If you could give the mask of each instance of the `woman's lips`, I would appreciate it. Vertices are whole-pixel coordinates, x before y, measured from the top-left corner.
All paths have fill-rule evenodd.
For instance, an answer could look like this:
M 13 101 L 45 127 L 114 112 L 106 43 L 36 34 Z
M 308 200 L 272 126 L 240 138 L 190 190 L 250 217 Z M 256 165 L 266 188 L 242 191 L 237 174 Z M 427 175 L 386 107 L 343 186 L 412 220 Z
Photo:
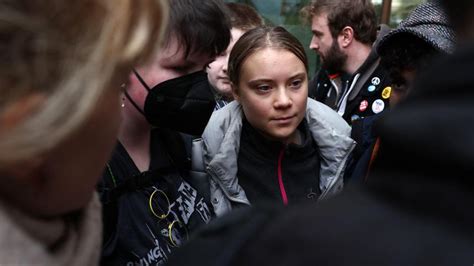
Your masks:
M 275 122 L 279 124 L 287 124 L 292 122 L 292 120 L 297 116 L 295 115 L 291 115 L 293 116 L 288 116 L 278 117 L 273 119 L 271 119 Z

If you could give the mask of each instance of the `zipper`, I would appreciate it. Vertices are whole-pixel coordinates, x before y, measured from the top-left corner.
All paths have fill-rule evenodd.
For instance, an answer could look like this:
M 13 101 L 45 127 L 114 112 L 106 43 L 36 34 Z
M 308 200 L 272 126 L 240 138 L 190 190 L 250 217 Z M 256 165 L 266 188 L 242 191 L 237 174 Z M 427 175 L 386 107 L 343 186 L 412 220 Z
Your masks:
M 282 199 L 284 205 L 288 205 L 288 200 L 285 188 L 283 183 L 282 170 L 282 162 L 284 155 L 285 147 L 283 147 L 280 152 L 278 159 L 278 166 L 277 171 L 279 186 Z
M 349 95 L 352 91 L 361 75 L 358 73 L 353 79 L 353 80 L 349 89 L 344 92 L 344 93 L 341 97 L 339 104 L 338 102 L 338 107 L 337 111 L 340 116 L 342 116 L 344 115 L 347 104 L 347 99 Z
M 330 79 L 330 82 L 332 86 L 332 88 L 334 88 L 336 95 L 336 103 L 335 103 L 337 106 L 340 92 L 340 90 L 338 86 L 334 80 Z M 331 87 L 328 91 L 327 97 L 330 97 L 332 91 Z

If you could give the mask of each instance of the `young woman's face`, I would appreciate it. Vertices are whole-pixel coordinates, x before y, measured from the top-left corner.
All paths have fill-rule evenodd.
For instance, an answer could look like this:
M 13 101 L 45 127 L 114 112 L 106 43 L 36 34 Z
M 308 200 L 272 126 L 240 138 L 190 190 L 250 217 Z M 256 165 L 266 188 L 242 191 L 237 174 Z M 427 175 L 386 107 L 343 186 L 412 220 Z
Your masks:
M 287 143 L 294 141 L 297 127 L 305 116 L 308 93 L 308 80 L 305 66 L 303 62 L 294 54 L 286 50 L 274 48 L 265 48 L 256 52 L 248 57 L 243 63 L 241 69 L 238 87 L 234 87 L 234 98 L 240 102 L 243 108 L 244 113 L 249 123 L 267 137 Z

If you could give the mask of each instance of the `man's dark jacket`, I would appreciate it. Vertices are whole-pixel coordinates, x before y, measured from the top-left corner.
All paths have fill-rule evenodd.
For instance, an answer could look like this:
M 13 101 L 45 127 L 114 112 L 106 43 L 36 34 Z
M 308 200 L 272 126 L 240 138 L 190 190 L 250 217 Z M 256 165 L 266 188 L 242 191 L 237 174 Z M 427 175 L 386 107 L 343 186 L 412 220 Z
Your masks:
M 381 25 L 377 39 L 370 53 L 362 65 L 350 77 L 346 77 L 341 73 L 335 75 L 331 75 L 324 69 L 319 70 L 309 84 L 309 97 L 321 102 L 327 105 L 340 113 L 343 118 L 350 124 L 354 121 L 377 114 L 389 108 L 389 98 L 390 94 L 386 88 L 391 86 L 391 81 L 388 73 L 380 64 L 380 58 L 376 50 L 377 44 L 390 30 L 389 26 Z M 340 76 L 337 78 L 342 80 L 340 86 L 329 77 Z M 342 99 L 347 93 L 347 99 L 345 109 Z M 340 92 L 336 102 L 336 92 L 335 85 Z

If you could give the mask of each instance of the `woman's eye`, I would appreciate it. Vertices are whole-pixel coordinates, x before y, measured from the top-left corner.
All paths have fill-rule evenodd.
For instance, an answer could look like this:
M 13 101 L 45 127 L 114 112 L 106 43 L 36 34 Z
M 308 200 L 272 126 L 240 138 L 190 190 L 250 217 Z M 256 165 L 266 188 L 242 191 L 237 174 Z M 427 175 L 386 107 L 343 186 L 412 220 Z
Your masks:
M 258 85 L 257 88 L 258 91 L 262 92 L 266 92 L 270 90 L 272 88 L 268 85 Z
M 299 80 L 294 80 L 290 83 L 290 87 L 294 88 L 298 88 L 301 87 L 302 81 L 303 80 L 297 79 Z

